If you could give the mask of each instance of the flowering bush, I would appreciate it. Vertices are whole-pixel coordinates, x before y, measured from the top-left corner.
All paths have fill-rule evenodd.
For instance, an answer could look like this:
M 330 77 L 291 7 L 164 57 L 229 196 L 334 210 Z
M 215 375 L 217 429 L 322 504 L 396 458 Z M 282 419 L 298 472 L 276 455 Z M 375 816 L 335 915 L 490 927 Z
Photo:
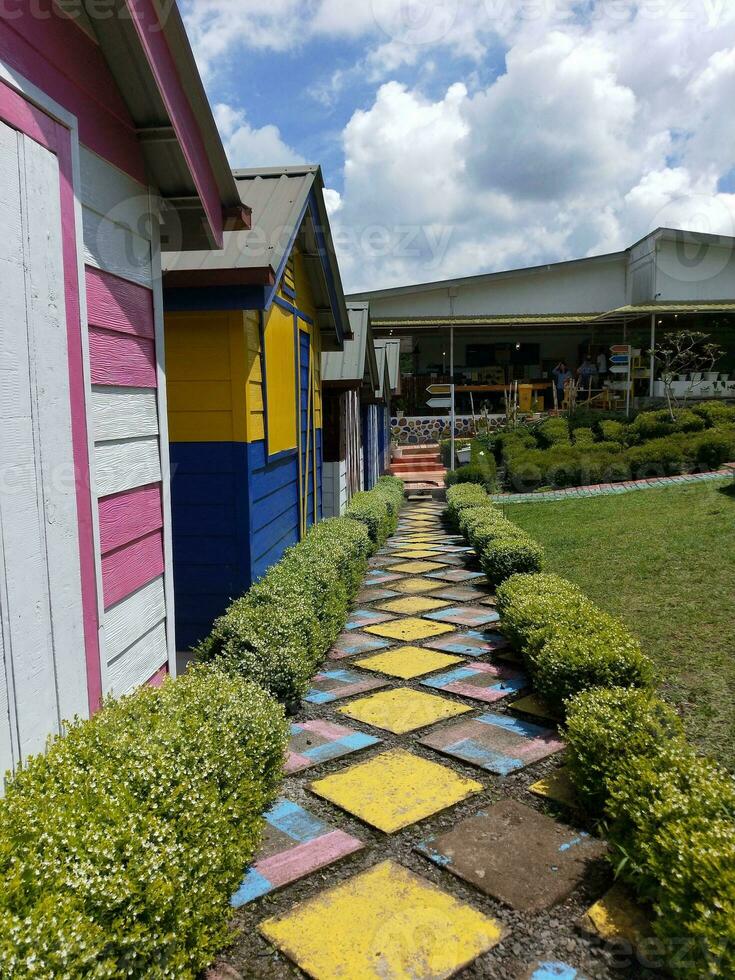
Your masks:
M 256 685 L 219 671 L 200 667 L 158 689 L 145 687 L 118 701 L 110 701 L 92 720 L 72 723 L 66 735 L 52 742 L 46 754 L 31 759 L 9 784 L 6 797 L 0 803 L 0 975 L 4 977 L 123 977 L 194 978 L 226 940 L 230 898 L 259 842 L 262 812 L 273 802 L 281 777 L 287 730 L 281 707 Z

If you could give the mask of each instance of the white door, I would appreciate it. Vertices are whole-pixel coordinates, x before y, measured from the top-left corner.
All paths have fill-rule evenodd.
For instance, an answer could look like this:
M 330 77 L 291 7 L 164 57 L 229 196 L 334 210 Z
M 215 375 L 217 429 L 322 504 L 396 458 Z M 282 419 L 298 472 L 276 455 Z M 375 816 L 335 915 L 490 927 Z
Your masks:
M 3 772 L 44 747 L 48 735 L 60 731 L 61 721 L 77 713 L 87 715 L 85 651 L 83 629 L 77 516 L 70 411 L 69 374 L 58 162 L 55 154 L 0 121 L 0 363 L 0 793 Z

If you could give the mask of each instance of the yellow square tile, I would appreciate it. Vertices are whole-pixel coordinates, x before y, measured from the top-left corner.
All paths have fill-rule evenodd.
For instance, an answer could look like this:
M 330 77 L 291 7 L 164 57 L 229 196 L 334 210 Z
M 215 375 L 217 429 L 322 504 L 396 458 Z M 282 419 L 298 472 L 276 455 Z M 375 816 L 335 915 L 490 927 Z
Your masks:
M 378 609 L 401 614 L 420 614 L 440 609 L 449 605 L 447 601 L 429 598 L 424 596 L 406 596 L 396 599 L 391 599 L 376 607 Z
M 259 931 L 306 973 L 317 980 L 374 980 L 424 978 L 439 980 L 452 976 L 498 943 L 504 934 L 500 924 L 389 859 L 297 905 L 284 914 L 267 919 L 260 924 Z
M 434 724 L 439 721 L 471 711 L 471 707 L 434 695 L 399 687 L 353 701 L 349 704 L 339 709 L 339 713 L 346 715 L 365 724 L 397 734 L 401 734 Z
M 652 932 L 650 920 L 641 906 L 636 903 L 632 894 L 618 881 L 603 897 L 590 907 L 582 919 L 582 925 L 585 930 L 594 933 L 609 941 L 624 940 L 636 949 Z
M 572 807 L 576 806 L 576 798 L 574 788 L 567 767 L 562 767 L 531 785 L 528 789 L 534 794 L 564 805 Z
M 393 552 L 393 557 L 404 558 L 408 560 L 414 560 L 426 558 L 432 558 L 442 554 L 438 552 L 435 550 L 427 550 L 417 547 L 415 549 L 411 547 L 407 548 L 404 547 Z
M 390 583 L 390 587 L 392 591 L 400 592 L 406 594 L 417 594 L 434 591 L 435 589 L 446 588 L 447 583 L 439 580 L 420 577 L 408 577 L 394 583 Z
M 421 758 L 401 749 L 394 749 L 316 781 L 310 787 L 312 791 L 385 833 L 393 833 L 483 790 L 481 783 L 460 776 L 445 766 Z
M 391 571 L 396 570 L 397 572 L 411 574 L 422 574 L 426 572 L 433 571 L 443 567 L 443 563 L 423 560 L 410 560 L 391 566 Z
M 368 627 L 363 631 L 387 638 L 409 642 L 454 631 L 456 627 L 415 617 L 408 617 L 403 619 L 398 619 Z
M 385 652 L 376 654 L 356 662 L 356 666 L 373 671 L 404 679 L 408 679 L 441 669 L 447 668 L 461 662 L 462 658 L 415 646 L 402 646 Z

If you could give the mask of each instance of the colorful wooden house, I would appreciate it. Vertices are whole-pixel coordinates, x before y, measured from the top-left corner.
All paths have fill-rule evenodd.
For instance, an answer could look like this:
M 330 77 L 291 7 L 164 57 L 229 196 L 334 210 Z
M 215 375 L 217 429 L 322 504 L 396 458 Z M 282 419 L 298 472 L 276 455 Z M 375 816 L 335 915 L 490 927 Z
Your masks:
M 164 282 L 172 482 L 177 641 L 183 651 L 208 632 L 214 619 L 322 516 L 322 405 L 320 367 L 322 351 L 340 349 L 350 327 L 324 201 L 322 176 L 319 167 L 294 167 L 274 170 L 235 170 L 241 200 L 252 208 L 252 230 L 225 234 L 225 250 L 182 253 L 167 258 Z
M 174 668 L 171 544 L 160 256 L 161 248 L 217 247 L 227 226 L 246 227 L 248 216 L 237 193 L 176 7 L 167 7 L 165 19 L 153 0 L 114 0 L 100 19 L 88 19 L 83 5 L 66 6 L 67 16 L 50 0 L 20 1 L 0 19 L 0 273 L 3 293 L 0 371 L 0 435 L 3 489 L 0 508 L 0 774 L 41 749 L 66 718 L 95 711 L 106 693 L 121 694 Z
M 343 352 L 322 353 L 323 412 L 324 416 L 323 508 L 325 517 L 340 516 L 353 494 L 365 488 L 365 469 L 362 420 L 363 410 L 376 403 L 376 392 L 379 385 L 378 368 L 368 304 L 364 302 L 348 303 L 348 312 L 353 338 L 345 341 Z

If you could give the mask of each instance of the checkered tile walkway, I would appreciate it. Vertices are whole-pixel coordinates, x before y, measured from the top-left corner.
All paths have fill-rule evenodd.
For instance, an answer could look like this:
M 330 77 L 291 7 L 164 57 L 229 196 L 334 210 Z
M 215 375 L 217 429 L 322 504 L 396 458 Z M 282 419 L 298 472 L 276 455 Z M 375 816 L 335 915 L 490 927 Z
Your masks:
M 308 718 L 294 722 L 282 796 L 269 814 L 263 847 L 232 900 L 236 908 L 264 902 L 257 930 L 286 959 L 313 978 L 359 977 L 420 978 L 448 977 L 507 943 L 519 945 L 497 916 L 499 908 L 546 909 L 574 891 L 605 845 L 574 828 L 573 792 L 563 767 L 537 769 L 543 760 L 560 760 L 564 746 L 555 723 L 532 695 L 521 661 L 508 646 L 489 586 L 463 541 L 445 531 L 441 503 L 431 501 L 406 505 L 395 536 L 371 561 L 370 571 L 345 628 L 306 696 Z M 523 976 L 584 978 L 584 964 L 549 961 L 543 949 L 524 948 Z M 410 869 L 384 851 L 381 843 L 403 834 L 412 835 L 409 853 L 418 855 Z M 526 799 L 497 802 L 503 780 L 522 772 Z M 272 893 L 295 887 L 301 881 L 299 900 L 283 903 L 275 916 L 267 906 Z M 455 898 L 458 877 L 471 885 L 465 900 Z M 263 963 L 263 976 L 282 976 L 281 967 Z M 340 865 L 329 886 L 324 874 Z M 538 812 L 550 805 L 551 815 Z

